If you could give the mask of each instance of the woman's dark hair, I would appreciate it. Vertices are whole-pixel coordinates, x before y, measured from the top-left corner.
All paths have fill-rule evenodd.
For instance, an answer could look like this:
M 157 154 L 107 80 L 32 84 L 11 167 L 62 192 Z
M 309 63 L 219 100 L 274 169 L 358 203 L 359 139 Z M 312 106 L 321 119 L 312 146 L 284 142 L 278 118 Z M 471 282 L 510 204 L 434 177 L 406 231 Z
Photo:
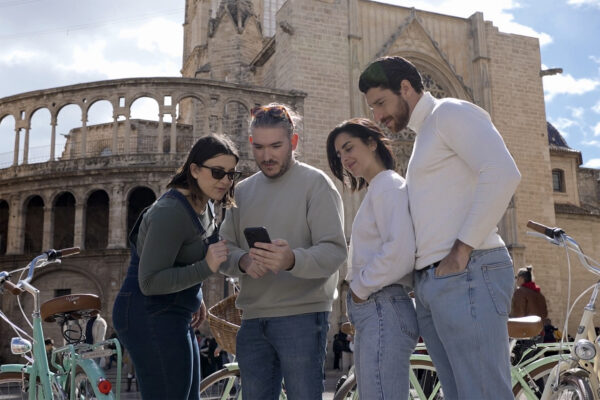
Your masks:
M 370 88 L 379 87 L 389 89 L 398 95 L 400 91 L 400 85 L 403 80 L 408 80 L 413 88 L 417 93 L 421 93 L 424 89 L 421 76 L 415 66 L 407 60 L 401 57 L 382 57 L 371 63 L 361 74 L 359 80 L 359 88 L 361 92 L 366 93 Z
M 346 133 L 353 137 L 359 138 L 364 144 L 368 145 L 372 140 L 376 145 L 376 153 L 386 169 L 394 170 L 396 167 L 396 161 L 390 146 L 390 142 L 378 125 L 369 119 L 363 118 L 354 118 L 343 122 L 332 130 L 328 136 L 326 146 L 329 165 L 333 175 L 349 187 L 351 191 L 359 190 L 368 185 L 364 178 L 356 178 L 351 174 L 345 170 L 335 148 L 335 140 L 338 135 L 342 133 Z
M 225 137 L 218 135 L 203 136 L 193 145 L 183 166 L 180 167 L 167 186 L 169 188 L 180 188 L 189 190 L 193 201 L 202 198 L 204 195 L 191 173 L 191 164 L 193 163 L 199 166 L 203 165 L 205 161 L 220 155 L 231 155 L 235 157 L 237 163 L 239 159 L 238 151 L 232 141 Z M 235 182 L 220 202 L 225 207 L 230 207 L 234 205 L 234 194 Z
M 533 280 L 533 276 L 532 271 L 533 267 L 532 266 L 528 266 L 524 268 L 520 268 L 517 273 L 517 277 L 521 277 L 523 278 L 525 282 L 532 282 Z

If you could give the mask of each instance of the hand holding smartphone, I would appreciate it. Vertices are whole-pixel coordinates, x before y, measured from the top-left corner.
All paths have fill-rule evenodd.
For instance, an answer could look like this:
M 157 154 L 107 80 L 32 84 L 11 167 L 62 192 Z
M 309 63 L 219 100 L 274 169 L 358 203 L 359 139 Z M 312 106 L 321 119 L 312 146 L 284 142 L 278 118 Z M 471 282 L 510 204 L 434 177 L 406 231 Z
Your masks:
M 244 234 L 248 244 L 249 248 L 255 247 L 255 243 L 258 242 L 267 243 L 271 243 L 269 235 L 265 227 L 248 227 L 244 229 Z

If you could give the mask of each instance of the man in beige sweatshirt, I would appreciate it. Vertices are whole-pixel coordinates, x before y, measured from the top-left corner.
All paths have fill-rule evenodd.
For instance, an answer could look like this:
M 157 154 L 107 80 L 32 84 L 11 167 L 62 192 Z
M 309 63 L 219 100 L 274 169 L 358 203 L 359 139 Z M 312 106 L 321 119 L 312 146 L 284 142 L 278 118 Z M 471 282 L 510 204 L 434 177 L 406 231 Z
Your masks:
M 273 104 L 253 109 L 250 131 L 253 155 L 260 171 L 240 183 L 235 190 L 236 207 L 229 210 L 221 229 L 221 236 L 228 241 L 229 259 L 220 267 L 223 274 L 240 277 L 241 290 L 236 303 L 243 313 L 242 324 L 237 336 L 236 350 L 241 373 L 244 400 L 278 399 L 283 377 L 287 396 L 291 400 L 322 400 L 323 377 L 329 314 L 332 308 L 333 295 L 338 281 L 338 269 L 348 256 L 343 228 L 343 212 L 341 198 L 332 182 L 322 171 L 294 160 L 293 154 L 298 140 L 290 110 L 282 105 Z M 259 243 L 250 250 L 243 233 L 244 228 L 265 226 L 273 243 Z

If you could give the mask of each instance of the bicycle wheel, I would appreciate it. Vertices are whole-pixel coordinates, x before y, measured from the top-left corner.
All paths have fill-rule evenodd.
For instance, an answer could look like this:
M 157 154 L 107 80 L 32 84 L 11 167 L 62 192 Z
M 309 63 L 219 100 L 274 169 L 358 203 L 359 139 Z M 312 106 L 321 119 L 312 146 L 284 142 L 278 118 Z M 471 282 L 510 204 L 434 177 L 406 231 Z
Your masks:
M 578 374 L 564 374 L 560 379 L 557 392 L 551 396 L 551 399 L 562 400 L 593 400 L 594 398 L 592 390 L 588 379 Z
M 29 374 L 23 374 L 19 372 L 4 372 L 0 374 L 0 399 L 5 400 L 5 399 L 16 400 L 18 399 L 25 400 L 29 399 Z M 36 392 L 36 397 L 40 400 L 44 398 L 42 385 L 38 377 L 35 384 Z M 60 394 L 64 392 L 58 388 L 55 382 L 52 382 L 52 391 L 56 399 L 59 398 Z
M 81 400 L 94 399 L 96 396 L 94 392 L 94 388 L 92 383 L 86 373 L 82 369 L 78 368 L 75 378 L 75 399 Z
M 432 361 L 424 360 L 410 359 L 411 368 L 411 372 L 409 376 L 410 383 L 409 394 L 409 399 L 414 400 L 441 400 L 444 398 L 439 379 Z
M 527 375 L 523 377 L 529 388 L 523 388 L 520 382 L 516 382 L 513 388 L 513 393 L 515 397 L 515 400 L 524 400 L 528 399 L 527 394 L 531 391 L 538 398 L 540 398 L 543 392 L 552 369 L 556 366 L 557 362 L 556 361 L 540 366 Z
M 337 390 L 334 395 L 334 400 L 358 400 L 358 394 L 355 376 L 354 374 L 350 374 L 345 380 Z
M 206 400 L 229 400 L 242 399 L 241 382 L 239 369 L 229 370 L 231 369 L 224 368 L 212 374 L 200 382 L 200 398 Z

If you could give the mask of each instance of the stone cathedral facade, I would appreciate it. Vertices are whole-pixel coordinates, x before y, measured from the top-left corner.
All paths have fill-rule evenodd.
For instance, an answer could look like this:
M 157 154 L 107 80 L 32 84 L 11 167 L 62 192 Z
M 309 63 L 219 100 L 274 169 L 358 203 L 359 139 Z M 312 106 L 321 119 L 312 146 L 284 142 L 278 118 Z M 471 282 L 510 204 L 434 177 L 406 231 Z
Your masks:
M 162 194 L 170 176 L 182 162 L 191 143 L 200 136 L 215 133 L 228 134 L 238 145 L 242 155 L 241 168 L 247 176 L 256 171 L 248 142 L 248 118 L 251 107 L 274 101 L 290 104 L 302 117 L 297 158 L 329 173 L 325 151 L 326 134 L 337 124 L 350 117 L 371 115 L 357 86 L 359 73 L 378 56 L 399 55 L 408 58 L 421 70 L 426 88 L 437 97 L 454 97 L 472 101 L 488 111 L 522 173 L 521 183 L 498 227 L 515 261 L 515 269 L 533 263 L 536 280 L 548 299 L 550 315 L 555 325 L 564 321 L 568 277 L 564 253 L 525 233 L 528 219 L 565 228 L 592 257 L 600 258 L 599 170 L 581 168 L 581 154 L 567 145 L 558 132 L 546 122 L 539 43 L 535 38 L 501 32 L 479 12 L 464 19 L 410 8 L 363 0 L 186 0 L 182 78 L 135 78 L 87 83 L 23 93 L 0 99 L 0 123 L 6 121 L 14 127 L 15 143 L 11 165 L 0 166 L 0 268 L 8 270 L 21 266 L 44 248 L 81 246 L 82 254 L 39 273 L 33 283 L 42 290 L 44 300 L 60 294 L 87 292 L 100 294 L 110 333 L 111 308 L 128 264 L 127 232 L 141 210 Z M 45 160 L 35 160 L 30 156 L 29 139 L 32 116 L 42 108 L 50 113 L 50 128 L 46 134 L 50 151 Z M 68 105 L 79 107 L 82 125 L 69 131 L 64 146 L 56 146 L 61 110 Z M 403 175 L 411 153 L 414 133 L 409 130 L 391 136 L 399 163 L 399 172 Z M 155 101 L 159 120 L 149 121 L 132 118 L 130 106 L 142 97 Z M 205 284 L 206 301 L 212 305 L 231 290 L 217 275 Z M 113 110 L 112 119 L 103 124 L 87 125 L 88 116 L 98 102 L 108 103 Z M 347 236 L 362 196 L 350 194 L 338 186 L 344 200 Z M 593 282 L 593 276 L 575 265 L 572 292 L 578 294 Z M 0 300 L 1 310 L 19 320 L 16 298 L 4 294 Z M 345 304 L 337 300 L 331 319 L 331 334 L 337 333 L 337 324 L 345 318 Z M 0 323 L 0 337 L 11 335 L 7 325 Z M 340 280 L 338 297 L 343 299 L 347 286 Z M 0 355 L 7 356 L 7 340 L 0 342 Z M 60 332 L 48 325 L 48 333 L 57 338 Z M 575 312 L 570 325 L 574 326 L 582 314 Z M 25 310 L 31 305 L 23 298 Z

